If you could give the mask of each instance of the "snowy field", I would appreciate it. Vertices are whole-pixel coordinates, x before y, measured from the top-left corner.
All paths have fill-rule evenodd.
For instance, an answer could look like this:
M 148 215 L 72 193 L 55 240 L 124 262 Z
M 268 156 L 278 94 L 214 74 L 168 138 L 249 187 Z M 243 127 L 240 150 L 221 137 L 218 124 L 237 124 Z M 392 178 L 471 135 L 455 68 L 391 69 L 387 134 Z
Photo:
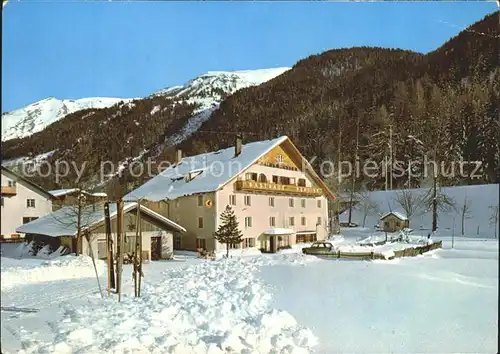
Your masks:
M 443 248 L 415 258 L 403 258 L 391 261 L 365 261 L 327 260 L 292 252 L 272 255 L 256 255 L 211 261 L 192 258 L 188 253 L 177 255 L 175 261 L 155 262 L 145 264 L 145 276 L 141 299 L 133 298 L 131 267 L 124 268 L 125 293 L 120 304 L 115 296 L 100 299 L 92 266 L 89 258 L 66 256 L 51 260 L 2 258 L 2 307 L 37 308 L 40 312 L 2 311 L 2 353 L 295 353 L 322 353 L 345 352 L 368 353 L 441 353 L 460 352 L 497 353 L 498 310 L 498 241 L 456 237 L 454 250 L 446 237 Z M 102 284 L 105 290 L 105 264 L 97 262 Z
M 464 235 L 469 237 L 488 238 L 495 238 L 495 228 L 493 224 L 490 224 L 490 218 L 492 211 L 489 207 L 499 204 L 499 184 L 489 184 L 487 185 L 479 185 L 452 187 L 442 187 L 441 193 L 453 199 L 458 210 L 454 210 L 449 212 L 440 212 L 438 218 L 438 226 L 440 235 L 444 236 L 461 235 L 461 220 L 460 209 L 464 204 L 466 197 L 470 204 L 470 214 L 464 223 Z M 397 194 L 401 191 L 395 190 L 389 191 L 378 191 L 369 193 L 369 199 L 378 207 L 378 212 L 369 212 L 365 221 L 365 226 L 374 230 L 374 226 L 379 222 L 379 215 L 391 211 L 403 212 L 395 201 Z M 430 228 L 432 217 L 432 213 L 420 207 L 410 221 L 410 228 L 424 235 L 431 231 Z M 353 212 L 351 221 L 356 223 L 361 227 L 363 224 L 363 213 L 361 208 L 355 208 Z M 411 189 L 414 195 L 421 196 L 427 193 L 429 189 Z M 348 212 L 345 212 L 340 219 L 344 222 L 348 222 Z

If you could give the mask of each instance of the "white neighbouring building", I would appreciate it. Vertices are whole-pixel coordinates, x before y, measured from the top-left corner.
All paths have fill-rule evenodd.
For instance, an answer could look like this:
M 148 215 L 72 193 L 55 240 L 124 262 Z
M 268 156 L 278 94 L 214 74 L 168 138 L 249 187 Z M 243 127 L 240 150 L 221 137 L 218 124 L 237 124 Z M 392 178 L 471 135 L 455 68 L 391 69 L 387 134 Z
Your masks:
M 45 190 L 22 176 L 1 165 L 1 235 L 2 239 L 18 238 L 22 235 L 16 232 L 16 228 L 21 225 L 46 215 L 52 212 L 52 202 L 53 196 Z
M 178 150 L 176 163 L 124 197 L 124 201 L 142 199 L 149 207 L 187 228 L 187 233 L 174 239 L 174 248 L 190 250 L 202 249 L 220 251 L 225 249 L 226 245 L 217 243 L 213 236 L 220 223 L 220 217 L 227 205 L 231 206 L 238 219 L 240 228 L 243 234 L 243 241 L 241 245 L 233 245 L 233 248 L 257 248 L 261 250 L 274 252 L 280 248 L 299 243 L 326 239 L 328 235 L 328 199 L 336 198 L 287 136 L 283 136 L 275 139 L 250 143 L 243 145 L 241 139 L 237 138 L 234 147 L 189 157 L 182 157 L 182 153 Z

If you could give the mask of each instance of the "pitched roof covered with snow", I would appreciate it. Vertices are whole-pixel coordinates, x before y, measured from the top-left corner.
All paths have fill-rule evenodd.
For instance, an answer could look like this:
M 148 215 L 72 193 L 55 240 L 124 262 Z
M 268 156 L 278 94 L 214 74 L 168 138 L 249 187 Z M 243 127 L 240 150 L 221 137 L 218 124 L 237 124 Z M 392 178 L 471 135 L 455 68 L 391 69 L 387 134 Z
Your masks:
M 53 237 L 68 236 L 75 236 L 77 233 L 77 213 L 75 208 L 71 206 L 66 206 L 55 211 L 45 216 L 20 226 L 15 231 L 19 233 L 45 235 Z M 105 220 L 104 211 L 104 203 L 100 203 L 95 206 L 89 206 L 84 209 L 81 214 L 82 223 L 88 229 L 93 229 L 101 224 Z M 179 231 L 185 232 L 186 229 L 167 218 L 142 205 L 140 211 L 164 226 Z M 137 208 L 138 203 L 132 202 L 126 202 L 123 209 L 124 213 L 131 211 Z M 113 219 L 117 216 L 117 207 L 116 203 L 109 203 L 109 208 L 110 218 Z
M 53 195 L 55 197 L 60 197 L 65 195 L 70 194 L 77 191 L 79 189 L 75 188 L 70 188 L 72 189 L 64 189 L 50 190 L 49 193 Z
M 78 192 L 79 188 L 69 188 L 71 189 L 66 189 L 50 190 L 49 193 L 53 195 L 53 196 L 57 198 L 60 197 L 70 194 Z M 95 197 L 107 197 L 107 194 L 102 192 L 89 192 L 82 190 L 82 193 Z
M 399 219 L 404 221 L 409 219 L 406 216 L 399 212 L 392 211 L 387 213 L 386 213 L 381 216 L 380 218 L 381 220 L 384 219 L 390 215 L 393 215 Z
M 235 149 L 232 147 L 214 152 L 207 153 L 183 158 L 179 164 L 170 166 L 159 174 L 138 188 L 128 194 L 122 199 L 126 200 L 136 200 L 142 198 L 152 201 L 158 201 L 168 199 L 172 200 L 182 196 L 213 191 L 221 187 L 243 170 L 249 167 L 253 164 L 262 156 L 276 146 L 288 139 L 285 135 L 276 139 L 249 143 L 243 145 L 240 155 L 235 157 Z M 185 178 L 190 172 L 192 176 L 192 181 Z

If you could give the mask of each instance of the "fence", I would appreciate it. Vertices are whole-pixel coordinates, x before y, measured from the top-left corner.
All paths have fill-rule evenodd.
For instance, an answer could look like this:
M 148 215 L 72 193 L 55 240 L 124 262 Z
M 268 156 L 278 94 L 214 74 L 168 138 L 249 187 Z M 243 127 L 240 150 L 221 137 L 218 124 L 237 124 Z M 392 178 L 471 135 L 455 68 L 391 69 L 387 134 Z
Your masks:
M 413 247 L 409 247 L 402 250 L 394 251 L 394 256 L 387 257 L 381 253 L 373 252 L 340 252 L 340 251 L 328 253 L 320 254 L 316 254 L 322 257 L 343 259 L 362 260 L 374 260 L 378 259 L 381 260 L 398 258 L 403 257 L 411 257 L 416 256 L 435 249 L 442 248 L 442 241 L 439 241 L 432 244 Z

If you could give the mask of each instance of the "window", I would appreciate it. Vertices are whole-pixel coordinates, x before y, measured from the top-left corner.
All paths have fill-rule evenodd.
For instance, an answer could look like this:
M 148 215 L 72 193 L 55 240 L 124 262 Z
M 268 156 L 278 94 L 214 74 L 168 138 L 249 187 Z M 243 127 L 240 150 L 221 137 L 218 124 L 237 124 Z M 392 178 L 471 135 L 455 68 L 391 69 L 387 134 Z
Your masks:
M 1 205 L 3 208 L 4 204 L 4 199 L 5 198 L 1 197 Z
M 305 235 L 305 242 L 313 242 L 317 241 L 317 237 L 316 233 L 313 234 Z
M 23 217 L 23 224 L 25 224 L 37 219 L 39 218 L 37 217 Z
M 196 240 L 196 248 L 199 249 L 204 249 L 205 251 L 206 247 L 206 239 L 198 238 Z
M 294 185 L 295 185 L 295 178 L 289 178 L 289 184 Z
M 203 195 L 199 195 L 198 198 L 198 206 L 203 206 Z
M 259 177 L 259 182 L 263 182 L 263 183 L 267 182 L 267 178 L 265 174 L 260 174 Z
M 245 217 L 245 227 L 247 228 L 252 227 L 252 217 Z
M 257 178 L 258 174 L 253 172 L 250 172 L 245 174 L 245 178 L 246 180 L 250 180 L 257 181 Z
M 301 217 L 301 225 L 304 226 L 306 225 L 306 217 Z
M 244 240 L 243 238 L 242 248 L 256 247 L 255 246 L 255 239 L 253 238 L 245 238 Z
M 321 208 L 321 201 L 319 198 L 317 201 L 317 207 L 320 208 Z
M 281 176 L 279 177 L 280 183 L 280 184 L 287 185 L 291 184 L 290 183 L 290 179 L 289 177 Z
M 289 220 L 289 224 L 290 226 L 294 226 L 294 217 L 290 217 Z
M 239 243 L 237 244 L 229 244 L 229 249 L 239 249 L 241 246 L 241 244 Z
M 279 177 L 275 175 L 273 175 L 272 178 L 273 183 L 274 183 L 278 184 L 279 182 Z
M 35 205 L 35 199 L 27 199 L 27 207 L 30 208 L 28 207 L 33 207 L 34 209 Z
M 276 157 L 276 161 L 279 163 L 283 163 L 283 155 L 277 155 Z
M 301 207 L 304 208 L 306 207 L 306 199 L 301 199 Z
M 202 217 L 198 217 L 198 228 L 203 228 L 203 219 Z
M 269 197 L 269 206 L 273 207 L 275 206 L 275 202 L 274 197 Z
M 244 199 L 244 203 L 245 205 L 250 206 L 251 204 L 251 196 L 247 195 L 249 196 L 245 196 Z
M 299 178 L 298 181 L 298 186 L 305 187 L 306 185 L 306 180 L 303 178 Z
M 270 217 L 269 220 L 269 225 L 271 226 L 275 226 L 275 217 Z
M 318 217 L 317 220 L 317 225 L 321 225 L 321 217 Z
M 283 236 L 278 236 L 278 248 L 282 248 L 290 245 L 289 236 L 290 235 L 281 235 Z
M 174 236 L 174 249 L 181 249 L 181 235 L 176 233 Z
M 289 200 L 289 207 L 294 207 L 294 199 L 292 198 L 290 199 Z
M 232 205 L 236 205 L 236 195 L 230 195 L 229 198 L 229 204 Z

